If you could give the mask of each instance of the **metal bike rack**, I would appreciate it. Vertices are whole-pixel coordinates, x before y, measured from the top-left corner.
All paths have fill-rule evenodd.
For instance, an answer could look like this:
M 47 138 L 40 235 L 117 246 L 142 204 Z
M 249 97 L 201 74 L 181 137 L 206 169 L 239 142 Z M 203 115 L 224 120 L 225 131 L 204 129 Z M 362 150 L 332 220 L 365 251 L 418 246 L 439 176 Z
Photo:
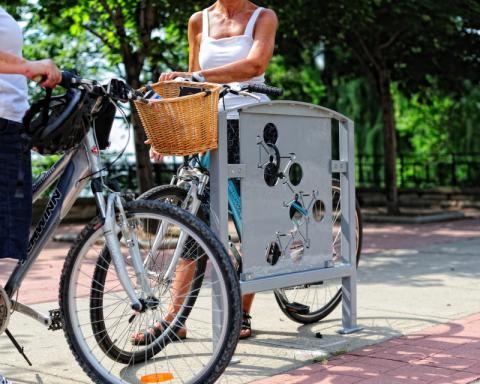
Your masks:
M 211 227 L 228 250 L 228 178 L 240 178 L 241 184 L 243 269 L 240 278 L 242 293 L 250 293 L 338 278 L 342 279 L 342 333 L 352 333 L 359 329 L 357 324 L 355 226 L 354 126 L 353 121 L 334 111 L 315 105 L 291 101 L 274 101 L 249 105 L 233 113 L 239 121 L 240 151 L 240 164 L 227 164 L 227 117 L 232 118 L 232 111 L 220 112 L 218 127 L 219 148 L 211 153 Z M 334 262 L 332 246 L 332 174 L 336 174 L 340 180 L 342 216 L 341 262 Z M 338 121 L 338 160 L 332 157 L 332 129 L 334 120 Z

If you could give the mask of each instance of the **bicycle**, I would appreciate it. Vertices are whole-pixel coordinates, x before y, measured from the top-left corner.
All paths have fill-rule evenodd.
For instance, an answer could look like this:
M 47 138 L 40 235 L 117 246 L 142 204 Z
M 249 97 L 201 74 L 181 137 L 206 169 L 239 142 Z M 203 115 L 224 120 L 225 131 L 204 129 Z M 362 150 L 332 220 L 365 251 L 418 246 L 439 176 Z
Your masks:
M 197 155 L 184 158 L 183 164 L 172 178 L 170 185 L 158 186 L 140 195 L 139 199 L 164 201 L 170 204 L 182 207 L 203 220 L 208 220 L 209 210 L 209 153 L 201 157 Z M 339 304 L 342 299 L 341 279 L 291 286 L 274 290 L 275 299 L 283 313 L 293 321 L 303 324 L 308 324 L 320 321 L 330 314 Z M 237 184 L 235 180 L 230 178 L 228 182 L 228 205 L 230 217 L 233 222 L 237 238 L 231 233 L 229 245 L 230 253 L 237 268 L 237 273 L 241 273 L 241 257 L 235 242 L 241 242 L 242 227 L 241 216 L 241 202 Z M 333 262 L 343 262 L 341 251 L 341 224 L 340 181 L 333 179 L 332 186 L 332 219 L 333 223 L 332 244 Z M 284 170 L 280 170 L 280 155 L 275 145 L 269 138 L 264 138 L 265 143 L 262 148 L 268 153 L 270 172 L 266 172 L 266 182 L 275 184 L 280 173 L 284 175 L 288 173 L 290 162 L 286 165 Z M 252 92 L 276 96 L 281 95 L 281 90 L 272 86 L 255 85 L 246 85 L 232 92 L 246 96 L 252 96 Z M 357 268 L 361 256 L 362 238 L 363 229 L 360 206 L 356 200 L 355 215 L 356 252 Z M 300 218 L 309 214 L 293 200 L 290 207 L 291 216 L 295 215 Z M 281 255 L 282 250 L 273 248 L 267 251 L 272 262 L 276 262 Z M 227 87 L 223 94 L 233 91 Z
M 221 375 L 233 355 L 240 329 L 240 290 L 234 269 L 224 248 L 210 229 L 199 219 L 182 209 L 160 202 L 127 199 L 106 177 L 100 153 L 107 146 L 117 103 L 143 99 L 142 95 L 120 80 L 112 79 L 105 85 L 64 72 L 61 85 L 68 90 L 64 95 L 52 97 L 48 90 L 46 98 L 33 105 L 25 121 L 28 142 L 44 149 L 45 153 L 64 151 L 60 159 L 36 181 L 33 187 L 33 201 L 51 188 L 50 198 L 42 217 L 31 236 L 26 260 L 18 263 L 4 288 L 0 286 L 0 335 L 4 331 L 27 361 L 27 357 L 7 327 L 13 313 L 18 312 L 39 321 L 50 330 L 63 329 L 72 353 L 86 374 L 96 383 L 184 382 L 193 383 L 212 383 Z M 13 299 L 45 245 L 89 180 L 99 213 L 80 233 L 66 256 L 61 276 L 58 308 L 45 315 Z M 194 277 L 189 281 L 188 291 L 175 318 L 143 345 L 130 343 L 131 334 L 163 319 L 171 302 L 170 285 L 174 278 L 175 264 L 181 256 L 195 265 Z M 188 317 L 190 339 L 179 342 L 176 331 L 185 324 Z

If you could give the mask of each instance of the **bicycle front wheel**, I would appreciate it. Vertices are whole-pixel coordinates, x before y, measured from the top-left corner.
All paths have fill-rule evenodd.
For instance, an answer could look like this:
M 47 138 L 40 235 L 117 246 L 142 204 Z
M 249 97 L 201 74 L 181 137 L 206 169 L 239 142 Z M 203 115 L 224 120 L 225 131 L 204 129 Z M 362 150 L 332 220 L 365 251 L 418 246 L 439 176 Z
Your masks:
M 317 322 L 330 314 L 339 304 L 342 298 L 342 292 L 341 279 L 331 279 L 333 280 L 321 281 L 312 283 L 293 286 L 275 290 L 274 293 L 276 300 L 284 314 L 292 320 L 302 324 L 308 324 Z M 332 243 L 333 261 L 337 263 L 343 261 L 341 250 L 341 215 L 340 192 L 340 184 L 338 180 L 333 180 L 332 185 Z M 356 257 L 357 267 L 360 260 L 362 243 L 362 235 L 363 231 L 360 207 L 356 200 L 355 221 Z
M 105 383 L 130 383 L 153 382 L 186 383 L 213 383 L 221 374 L 229 362 L 238 340 L 240 325 L 240 290 L 234 269 L 223 247 L 207 226 L 186 211 L 160 202 L 138 200 L 125 204 L 125 210 L 129 228 L 136 233 L 145 270 L 154 299 L 149 298 L 151 305 L 140 313 L 132 312 L 130 300 L 120 283 L 103 234 L 103 223 L 96 218 L 84 229 L 71 249 L 65 263 L 62 274 L 60 292 L 60 306 L 65 324 L 64 330 L 71 349 L 81 366 L 94 382 Z M 172 256 L 182 231 L 188 236 L 182 250 L 182 257 L 188 260 L 194 267 L 193 277 L 186 281 L 187 286 L 182 297 L 174 319 L 165 324 L 164 318 L 171 307 L 176 294 L 172 288 L 172 279 L 165 279 L 164 275 L 172 260 Z M 130 279 L 139 297 L 142 292 L 133 269 L 127 244 L 118 230 L 121 249 Z M 158 247 L 152 249 L 157 230 L 162 227 L 167 228 Z M 183 340 L 178 336 L 179 328 L 187 328 L 187 338 Z M 136 334 L 147 332 L 143 343 L 135 342 Z M 177 267 L 174 273 L 180 273 Z

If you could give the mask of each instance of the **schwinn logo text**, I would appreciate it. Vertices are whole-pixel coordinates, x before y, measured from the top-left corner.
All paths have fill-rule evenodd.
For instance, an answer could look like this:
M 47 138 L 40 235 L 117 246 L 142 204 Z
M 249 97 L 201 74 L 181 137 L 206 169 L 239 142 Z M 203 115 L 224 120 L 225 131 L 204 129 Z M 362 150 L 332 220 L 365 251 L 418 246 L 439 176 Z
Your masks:
M 47 224 L 59 202 L 62 196 L 61 192 L 57 189 L 56 189 L 50 199 L 45 209 L 44 213 L 33 234 L 30 240 L 29 245 L 27 250 L 27 254 L 29 254 L 41 236 Z

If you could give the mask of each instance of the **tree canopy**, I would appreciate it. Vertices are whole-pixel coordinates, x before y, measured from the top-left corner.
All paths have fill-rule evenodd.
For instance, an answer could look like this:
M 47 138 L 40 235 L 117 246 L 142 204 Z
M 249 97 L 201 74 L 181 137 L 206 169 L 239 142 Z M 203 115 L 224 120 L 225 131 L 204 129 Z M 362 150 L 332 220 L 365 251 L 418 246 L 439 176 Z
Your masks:
M 323 0 L 265 1 L 258 3 L 276 10 L 280 22 L 275 53 L 267 74 L 270 83 L 285 87 L 285 97 L 327 105 L 356 119 L 358 151 L 382 154 L 385 159 L 385 181 L 389 206 L 392 212 L 396 210 L 396 154 L 398 149 L 414 151 L 442 150 L 459 148 L 480 152 L 480 139 L 473 133 L 479 116 L 480 36 L 480 2 L 473 0 L 457 0 L 450 2 L 427 0 L 344 0 L 337 2 Z M 159 73 L 166 70 L 185 69 L 187 65 L 187 20 L 192 13 L 207 6 L 209 2 L 158 0 L 39 0 L 35 2 L 17 0 L 7 5 L 20 16 L 31 15 L 27 33 L 30 44 L 27 53 L 34 57 L 60 56 L 65 63 L 85 67 L 90 71 L 102 66 L 115 70 L 134 86 L 156 79 Z M 137 129 L 135 139 L 142 188 L 148 187 L 150 170 L 141 129 Z

